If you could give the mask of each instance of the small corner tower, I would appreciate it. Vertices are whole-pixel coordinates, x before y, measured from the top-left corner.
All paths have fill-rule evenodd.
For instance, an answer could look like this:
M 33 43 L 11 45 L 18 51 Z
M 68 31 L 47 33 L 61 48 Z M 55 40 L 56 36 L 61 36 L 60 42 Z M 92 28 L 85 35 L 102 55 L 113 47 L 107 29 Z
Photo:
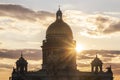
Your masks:
M 20 73 L 24 73 L 27 72 L 27 66 L 28 62 L 24 59 L 22 52 L 21 51 L 21 56 L 16 62 L 16 71 Z
M 110 66 L 105 69 L 107 69 L 107 73 L 112 73 L 113 74 L 111 67 L 111 64 Z
M 97 72 L 95 73 L 100 72 L 104 72 L 102 70 L 102 66 L 103 64 L 101 60 L 97 57 L 97 53 L 96 56 L 94 60 L 92 61 L 91 66 L 91 71 L 93 72 Z

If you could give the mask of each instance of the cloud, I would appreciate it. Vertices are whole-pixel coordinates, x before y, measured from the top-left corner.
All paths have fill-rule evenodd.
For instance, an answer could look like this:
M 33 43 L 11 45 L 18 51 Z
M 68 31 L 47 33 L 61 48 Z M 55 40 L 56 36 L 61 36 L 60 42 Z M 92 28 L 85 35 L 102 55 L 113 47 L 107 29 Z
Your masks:
M 5 30 L 2 28 L 0 28 L 0 30 Z
M 96 15 L 98 16 L 94 18 L 96 18 L 95 22 L 94 22 L 97 27 L 95 31 L 102 34 L 111 34 L 116 32 L 120 32 L 120 28 L 118 26 L 120 25 L 120 21 L 119 23 L 120 19 L 109 17 L 111 16 L 103 15 Z
M 89 66 L 90 68 L 90 64 L 89 64 L 77 63 L 77 66 L 83 68 L 81 67 L 85 67 Z
M 0 4 L 0 16 L 8 16 L 14 18 L 20 19 L 21 20 L 25 20 L 36 21 L 37 18 L 42 19 L 44 19 L 49 16 L 53 16 L 53 14 L 49 12 L 45 11 L 40 11 L 36 12 L 30 9 L 23 7 L 19 5 L 7 4 Z
M 111 36 L 116 35 L 114 34 L 120 34 L 119 31 L 120 33 L 120 31 L 119 27 L 118 27 L 120 23 L 120 19 L 118 17 L 112 16 L 106 14 L 98 13 L 87 13 L 79 11 L 73 10 L 74 11 L 70 10 L 66 10 L 68 11 L 65 11 L 65 15 L 67 19 L 65 20 L 69 23 L 70 23 L 71 26 L 77 27 L 76 30 L 82 35 L 92 37 L 102 37 Z
M 44 40 L 46 30 L 49 25 L 53 22 L 55 21 L 55 13 L 54 13 L 47 11 L 35 11 L 33 10 L 20 5 L 6 4 L 0 4 L 0 31 L 0 38 L 2 43 L 4 43 L 4 45 L 0 47 L 2 48 L 6 48 L 10 49 L 17 48 L 15 49 L 21 48 L 25 47 L 23 48 L 33 48 L 36 46 L 41 45 L 35 43 L 42 42 L 43 38 Z M 119 30 L 120 19 L 116 17 L 105 14 L 95 13 L 88 13 L 76 10 L 66 10 L 64 11 L 63 12 L 64 20 L 70 25 L 74 33 L 77 34 L 79 33 L 79 35 L 90 37 L 98 37 L 96 38 L 102 37 L 119 36 L 120 28 Z M 12 47 L 9 45 L 13 45 Z M 8 35 L 9 33 L 9 37 Z M 30 47 L 31 46 L 33 47 Z
M 30 9 L 24 7 L 20 5 L 6 4 L 0 4 L 0 31 L 1 29 L 0 34 L 0 36 L 1 42 L 5 45 L 1 46 L 0 46 L 1 48 L 5 48 L 10 49 L 17 48 L 17 49 L 22 47 L 24 45 L 25 47 L 26 48 L 32 48 L 30 47 L 31 45 L 33 49 L 35 47 L 33 46 L 40 45 L 40 43 L 37 42 L 39 41 L 43 42 L 42 41 L 44 37 L 43 34 L 44 32 L 45 34 L 45 31 L 48 26 L 51 22 L 52 20 L 53 22 L 53 16 L 56 16 L 52 13 L 47 11 L 34 11 Z M 10 45 L 13 45 L 11 48 Z M 32 43 L 36 43 L 34 44 L 30 44 Z M 40 37 L 37 36 L 42 36 Z M 37 43 L 39 44 L 35 44 Z M 23 44 L 27 44 L 25 45 Z
M 120 51 L 108 50 L 86 50 L 82 51 L 80 54 L 79 52 L 78 59 L 93 59 L 97 56 L 95 55 L 98 55 L 98 57 L 102 58 L 104 62 L 105 61 L 112 61 L 110 60 L 117 58 L 115 57 L 120 57 Z
M 120 22 L 118 22 L 110 24 L 109 29 L 108 27 L 105 31 L 104 29 L 104 33 L 109 34 L 115 32 L 119 32 L 120 30 Z
M 13 50 L 1 49 L 0 52 L 0 58 L 2 59 L 3 58 L 14 59 L 18 59 L 20 57 L 21 53 L 22 50 L 22 52 L 24 57 L 28 60 L 40 60 L 42 57 L 41 50 L 34 49 L 36 50 L 32 49 L 28 49 L 18 50 Z
M 102 14 L 110 15 L 111 16 L 119 17 L 120 19 L 120 12 L 102 12 Z M 99 13 L 98 11 L 97 13 Z
M 71 25 L 71 27 L 75 26 L 73 29 L 76 29 L 80 34 L 85 36 L 94 37 L 107 36 L 115 34 L 119 34 L 120 30 L 119 26 L 120 24 L 120 19 L 116 17 L 105 14 L 107 12 L 103 13 L 96 13 L 92 14 L 83 12 L 82 11 L 72 10 L 67 10 L 65 11 L 64 12 L 64 18 L 66 21 L 67 22 Z M 55 18 L 55 14 L 47 11 L 34 11 L 28 8 L 26 8 L 20 5 L 6 4 L 0 4 L 0 17 L 7 17 L 5 20 L 5 18 L 0 21 L 0 23 L 7 23 L 2 26 L 8 25 L 9 27 L 10 25 L 10 29 L 21 31 L 23 30 L 18 27 L 15 26 L 22 26 L 17 24 L 18 23 L 22 24 L 23 26 L 26 25 L 22 20 L 26 20 L 29 22 L 26 24 L 30 24 L 32 20 L 34 23 L 35 24 L 43 26 L 48 27 L 49 24 L 54 21 L 53 19 Z M 7 29 L 4 27 L 0 27 L 0 30 Z M 77 27 L 79 28 L 74 28 Z
M 35 20 L 31 18 L 33 17 L 31 16 L 34 16 L 34 12 L 29 9 L 25 8 L 24 8 L 21 6 L 17 5 L 13 5 L 9 4 L 7 5 L 1 4 L 0 7 L 0 15 L 3 16 L 9 16 L 15 18 L 24 19 Z M 24 15 L 24 16 L 23 17 L 23 15 Z
M 16 50 L 10 50 L 4 49 L 0 49 L 0 70 L 3 71 L 5 70 L 3 69 L 11 70 L 13 69 L 11 68 L 16 66 L 15 63 L 20 57 L 21 55 L 21 50 L 23 54 L 23 56 L 27 61 L 29 64 L 28 63 L 29 68 L 28 66 L 29 70 L 36 70 L 37 69 L 38 71 L 38 67 L 40 70 L 41 66 L 40 66 L 42 63 L 41 59 L 42 61 L 42 57 L 41 50 L 35 49 L 24 49 L 20 50 L 22 49 Z
M 0 64 L 0 68 L 1 70 L 6 69 L 11 69 L 12 67 L 12 63 L 11 65 L 7 64 Z

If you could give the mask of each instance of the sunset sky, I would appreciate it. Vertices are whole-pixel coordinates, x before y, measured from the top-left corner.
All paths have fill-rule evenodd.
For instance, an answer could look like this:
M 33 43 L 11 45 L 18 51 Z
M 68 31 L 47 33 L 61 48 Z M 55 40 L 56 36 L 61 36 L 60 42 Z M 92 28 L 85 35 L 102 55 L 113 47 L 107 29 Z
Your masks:
M 58 9 L 59 4 L 60 5 L 63 12 L 63 18 L 65 22 L 69 24 L 73 32 L 74 36 L 74 40 L 76 40 L 77 44 L 78 45 L 79 45 L 85 50 L 93 49 L 94 50 L 120 50 L 120 0 L 0 0 L 0 53 L 0 75 L 6 75 L 4 76 L 0 76 L 0 80 L 8 80 L 9 75 L 10 77 L 11 69 L 14 65 L 15 66 L 14 62 L 18 59 L 20 51 L 10 51 L 13 50 L 20 49 L 18 50 L 27 49 L 41 49 L 40 46 L 42 45 L 42 41 L 43 39 L 44 41 L 45 37 L 46 30 L 51 23 L 55 21 L 55 14 Z M 32 53 L 39 53 L 40 55 L 39 51 L 35 51 L 33 50 L 30 55 L 28 56 L 32 55 L 32 60 L 29 60 L 32 69 L 34 68 L 34 64 L 31 63 L 35 63 L 38 67 L 38 63 L 40 66 L 41 60 L 41 58 L 36 60 L 35 57 L 39 54 L 35 54 L 33 55 Z M 115 57 L 108 62 L 113 64 L 115 60 L 116 62 L 115 63 L 120 64 L 120 55 L 118 56 L 115 54 L 109 54 Z M 104 56 L 108 57 L 107 56 L 103 54 L 99 56 L 105 61 L 103 58 Z M 27 56 L 29 51 L 25 51 Z M 15 54 L 12 57 L 11 54 Z M 87 60 L 84 59 L 83 61 L 87 61 Z M 88 62 L 86 63 L 90 63 L 89 59 Z M 10 57 L 5 57 L 5 56 L 9 56 Z M 94 55 L 92 55 L 93 59 Z M 113 57 L 109 57 L 109 59 L 111 58 Z M 119 68 L 116 69 L 120 70 Z M 30 59 L 29 57 L 27 58 Z
M 118 44 L 120 40 L 120 26 L 119 28 L 120 22 L 120 11 L 119 13 L 120 2 L 119 0 L 113 1 L 115 0 L 59 0 L 61 1 L 56 0 L 52 1 L 48 0 L 41 1 L 41 0 L 32 1 L 34 0 L 23 0 L 25 1 L 19 0 L 0 0 L 0 48 L 9 49 L 13 49 L 32 48 L 39 48 L 43 39 L 45 39 L 45 32 L 47 28 L 55 19 L 55 14 L 58 9 L 58 5 L 60 4 L 63 12 L 64 18 L 65 21 L 70 25 L 72 29 L 74 34 L 74 39 L 78 42 L 76 43 L 81 45 L 86 49 L 97 49 L 102 50 L 100 49 L 115 50 L 120 50 L 120 45 Z

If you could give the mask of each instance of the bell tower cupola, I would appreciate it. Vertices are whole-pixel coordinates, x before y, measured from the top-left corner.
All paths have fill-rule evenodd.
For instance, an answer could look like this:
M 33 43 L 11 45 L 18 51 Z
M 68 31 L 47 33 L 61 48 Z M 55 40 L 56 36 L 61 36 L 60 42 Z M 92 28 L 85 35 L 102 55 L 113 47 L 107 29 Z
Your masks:
M 56 19 L 58 20 L 62 20 L 62 11 L 60 10 L 60 6 L 59 9 L 56 14 Z
M 96 56 L 94 60 L 92 61 L 91 66 L 91 71 L 96 73 L 99 72 L 103 72 L 102 69 L 102 65 L 103 65 L 102 61 L 98 58 L 97 53 Z
M 22 52 L 21 51 L 21 56 L 16 62 L 16 68 L 17 72 L 22 73 L 23 73 L 27 72 L 27 66 L 28 62 L 24 59 Z

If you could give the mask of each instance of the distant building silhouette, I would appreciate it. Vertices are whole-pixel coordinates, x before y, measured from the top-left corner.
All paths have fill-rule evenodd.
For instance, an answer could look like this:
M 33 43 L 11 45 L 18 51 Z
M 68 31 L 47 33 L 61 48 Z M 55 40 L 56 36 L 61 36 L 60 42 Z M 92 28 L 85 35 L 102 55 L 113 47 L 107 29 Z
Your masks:
M 102 64 L 103 64 L 101 60 L 97 57 L 97 54 L 96 57 L 92 62 L 91 64 L 92 72 L 98 73 L 99 72 L 103 72 L 102 69 Z
M 76 45 L 76 41 L 73 40 L 73 34 L 71 29 L 68 24 L 63 21 L 62 16 L 62 12 L 59 7 L 59 9 L 56 14 L 56 21 L 49 26 L 46 33 L 46 38 L 47 39 L 43 40 L 43 45 L 41 46 L 42 50 L 42 56 L 43 60 L 42 65 L 42 69 L 39 70 L 34 72 L 32 71 L 28 71 L 27 68 L 28 67 L 27 64 L 28 64 L 26 60 L 24 58 L 22 54 L 21 55 L 21 56 L 18 61 L 17 59 L 16 66 L 16 68 L 13 68 L 12 77 L 11 75 L 10 80 L 113 80 L 113 74 L 111 69 L 111 65 L 110 67 L 107 67 L 107 71 L 105 73 L 102 69 L 102 66 L 103 64 L 101 60 L 96 55 L 95 59 L 91 62 L 91 71 L 89 72 L 82 72 L 78 70 L 77 71 L 76 57 L 76 53 L 75 49 Z

